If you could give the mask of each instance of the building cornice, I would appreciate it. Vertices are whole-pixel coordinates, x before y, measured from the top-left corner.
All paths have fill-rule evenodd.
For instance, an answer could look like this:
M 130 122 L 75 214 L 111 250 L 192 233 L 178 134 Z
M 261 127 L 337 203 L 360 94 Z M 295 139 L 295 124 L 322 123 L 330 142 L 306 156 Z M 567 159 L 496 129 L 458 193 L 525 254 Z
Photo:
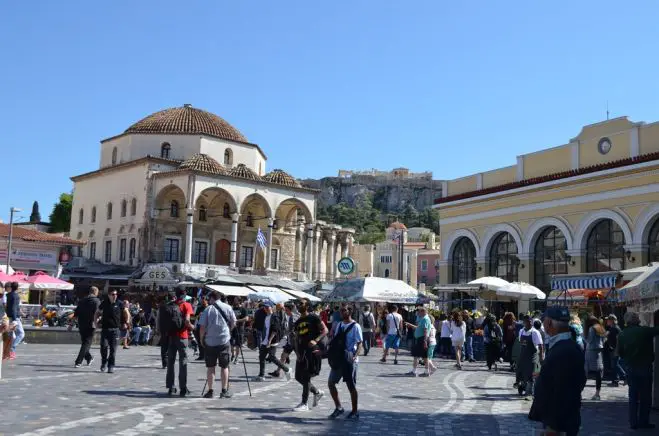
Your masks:
M 147 156 L 114 165 L 101 168 L 97 170 L 70 177 L 70 179 L 74 182 L 104 174 L 140 165 L 146 163 L 157 163 L 175 166 L 179 165 L 182 161 L 168 159 L 147 155 Z

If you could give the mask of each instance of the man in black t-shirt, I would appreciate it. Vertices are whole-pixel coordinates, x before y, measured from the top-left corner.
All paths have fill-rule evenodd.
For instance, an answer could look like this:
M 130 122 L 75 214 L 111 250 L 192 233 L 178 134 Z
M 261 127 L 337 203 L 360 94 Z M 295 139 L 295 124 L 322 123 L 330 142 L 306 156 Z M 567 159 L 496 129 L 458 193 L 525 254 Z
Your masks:
M 245 332 L 245 325 L 249 318 L 247 311 L 243 306 L 240 297 L 234 297 L 233 304 L 233 308 L 236 319 L 236 327 L 231 332 L 231 342 L 232 348 L 231 359 L 235 365 L 238 363 L 238 359 L 240 355 L 240 348 L 244 342 Z
M 115 357 L 123 307 L 123 305 L 117 301 L 117 290 L 110 290 L 108 297 L 101 304 L 96 316 L 100 316 L 101 332 L 101 372 L 104 372 L 107 366 L 108 373 L 114 373 Z
M 84 359 L 89 367 L 94 360 L 90 350 L 94 335 L 96 326 L 96 315 L 99 309 L 101 303 L 97 296 L 99 291 L 97 287 L 90 287 L 88 296 L 81 300 L 74 311 L 72 318 L 77 318 L 78 322 L 79 332 L 81 339 L 81 347 L 74 365 L 78 369 L 82 364 Z
M 309 411 L 308 398 L 310 392 L 314 394 L 313 404 L 312 407 L 316 407 L 324 393 L 311 384 L 311 378 L 319 375 L 322 360 L 321 351 L 319 347 L 319 343 L 328 333 L 328 329 L 318 316 L 313 313 L 309 313 L 310 302 L 304 298 L 298 306 L 300 315 L 299 319 L 295 322 L 293 329 L 293 334 L 295 342 L 296 359 L 295 379 L 303 386 L 302 399 L 301 403 L 292 411 L 299 412 Z

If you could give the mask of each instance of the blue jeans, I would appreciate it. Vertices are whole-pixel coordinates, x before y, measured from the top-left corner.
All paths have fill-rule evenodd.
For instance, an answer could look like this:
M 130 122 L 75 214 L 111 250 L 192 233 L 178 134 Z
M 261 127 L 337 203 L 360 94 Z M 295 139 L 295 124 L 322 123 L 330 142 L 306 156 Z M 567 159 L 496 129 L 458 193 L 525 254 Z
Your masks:
M 652 365 L 636 367 L 629 366 L 627 374 L 629 405 L 629 423 L 632 427 L 641 425 L 645 425 L 649 423 L 649 418 L 652 400 L 653 370 Z
M 463 357 L 469 360 L 474 360 L 473 347 L 473 337 L 468 335 L 465 339 L 464 347 L 465 349 L 465 353 L 463 353 Z
M 22 323 L 20 319 L 20 318 L 15 320 L 16 324 L 17 322 L 14 332 L 14 338 L 11 344 L 10 351 L 11 352 L 15 352 L 16 350 L 17 345 L 19 345 L 22 341 L 23 340 L 25 335 Z
M 626 374 L 620 363 L 620 359 L 619 356 L 611 355 L 611 368 L 613 375 L 613 382 L 617 382 L 622 379 L 622 380 L 626 380 Z

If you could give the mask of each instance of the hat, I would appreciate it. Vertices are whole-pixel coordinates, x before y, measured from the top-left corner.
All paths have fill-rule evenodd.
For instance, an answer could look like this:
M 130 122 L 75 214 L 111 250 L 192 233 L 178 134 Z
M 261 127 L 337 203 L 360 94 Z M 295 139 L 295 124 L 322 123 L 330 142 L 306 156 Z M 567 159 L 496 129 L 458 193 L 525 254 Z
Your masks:
M 265 300 L 263 303 L 263 306 L 266 307 L 274 307 L 274 303 L 273 302 L 269 300 Z
M 565 322 L 569 322 L 571 317 L 569 311 L 567 307 L 555 306 L 551 306 L 553 307 L 548 307 L 542 317 L 543 319 L 548 318 L 558 321 Z
M 616 315 L 612 314 L 611 314 L 605 319 L 611 320 L 617 322 L 617 318 Z

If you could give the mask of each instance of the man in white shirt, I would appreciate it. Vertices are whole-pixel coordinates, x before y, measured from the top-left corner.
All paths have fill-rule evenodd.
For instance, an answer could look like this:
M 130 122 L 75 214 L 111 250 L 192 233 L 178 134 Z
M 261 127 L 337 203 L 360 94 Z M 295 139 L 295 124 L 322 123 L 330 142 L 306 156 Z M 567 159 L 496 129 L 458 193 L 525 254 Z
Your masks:
M 534 375 L 538 373 L 540 368 L 540 363 L 543 358 L 544 353 L 542 336 L 540 332 L 532 326 L 532 320 L 528 315 L 523 318 L 524 328 L 519 332 L 520 350 L 516 374 L 518 393 L 527 397 L 531 395 L 533 391 Z
M 387 333 L 385 340 L 383 358 L 379 361 L 385 364 L 390 348 L 394 348 L 394 364 L 397 364 L 397 357 L 399 352 L 400 340 L 402 335 L 403 325 L 403 321 L 402 316 L 398 313 L 398 309 L 396 305 L 391 305 L 390 312 L 386 317 Z

